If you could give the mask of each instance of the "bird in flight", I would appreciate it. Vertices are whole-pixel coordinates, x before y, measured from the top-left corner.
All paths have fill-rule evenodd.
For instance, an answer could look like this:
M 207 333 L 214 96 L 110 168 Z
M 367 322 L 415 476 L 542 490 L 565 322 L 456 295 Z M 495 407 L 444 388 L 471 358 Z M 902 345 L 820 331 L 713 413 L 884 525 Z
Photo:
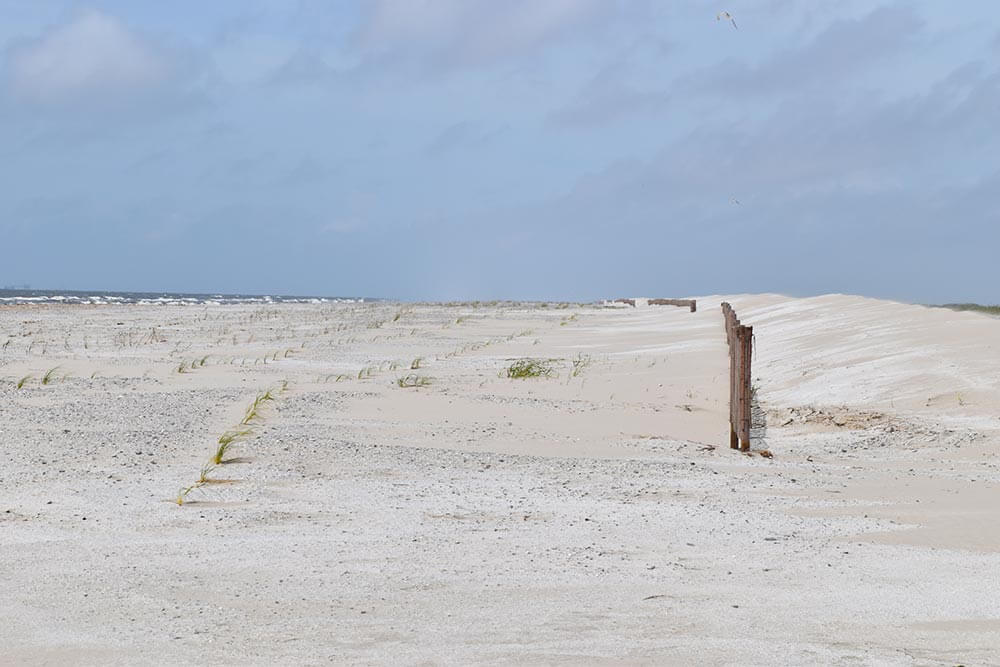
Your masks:
M 742 206 L 741 202 L 735 197 L 731 197 L 730 199 L 730 203 L 734 205 Z
M 734 29 L 739 29 L 734 19 L 731 14 L 727 11 L 722 11 L 717 14 L 716 21 L 726 20 L 732 23 Z

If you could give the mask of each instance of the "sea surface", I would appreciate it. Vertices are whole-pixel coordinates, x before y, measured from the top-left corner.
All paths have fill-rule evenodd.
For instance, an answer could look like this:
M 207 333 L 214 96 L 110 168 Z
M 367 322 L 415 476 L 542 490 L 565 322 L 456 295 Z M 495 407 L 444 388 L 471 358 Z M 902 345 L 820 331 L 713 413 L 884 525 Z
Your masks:
M 175 293 L 167 292 L 125 292 L 13 289 L 0 289 L 0 305 L 17 304 L 92 304 L 96 305 L 117 304 L 182 305 L 214 304 L 323 303 L 357 303 L 377 301 L 377 299 L 358 297 L 333 297 L 278 295 L 222 294 Z

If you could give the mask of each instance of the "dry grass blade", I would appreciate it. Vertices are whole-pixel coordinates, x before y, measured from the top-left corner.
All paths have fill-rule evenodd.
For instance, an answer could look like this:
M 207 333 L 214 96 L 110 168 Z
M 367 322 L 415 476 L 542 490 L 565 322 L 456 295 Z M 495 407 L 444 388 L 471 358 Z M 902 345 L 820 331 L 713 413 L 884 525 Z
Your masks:
M 211 461 L 202 466 L 200 472 L 198 482 L 200 484 L 206 484 L 211 481 L 208 476 L 215 468 L 217 464 Z
M 45 373 L 41 380 L 42 385 L 47 385 L 54 381 L 54 373 L 58 370 L 59 366 L 52 368 Z
M 174 501 L 177 505 L 181 506 L 187 502 L 187 497 L 191 492 L 204 486 L 204 482 L 197 482 L 189 486 L 181 488 L 178 492 Z

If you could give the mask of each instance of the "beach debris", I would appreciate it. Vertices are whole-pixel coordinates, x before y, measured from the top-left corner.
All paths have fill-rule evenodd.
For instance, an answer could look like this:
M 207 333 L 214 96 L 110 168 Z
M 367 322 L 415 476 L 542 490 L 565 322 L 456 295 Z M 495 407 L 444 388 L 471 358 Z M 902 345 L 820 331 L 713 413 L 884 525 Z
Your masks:
M 760 450 L 758 453 L 761 457 L 769 459 L 773 459 L 773 455 L 769 450 L 765 449 L 764 450 Z
M 716 20 L 720 21 L 724 20 L 729 22 L 733 25 L 734 29 L 739 29 L 734 19 L 731 14 L 727 11 L 721 11 L 716 15 Z

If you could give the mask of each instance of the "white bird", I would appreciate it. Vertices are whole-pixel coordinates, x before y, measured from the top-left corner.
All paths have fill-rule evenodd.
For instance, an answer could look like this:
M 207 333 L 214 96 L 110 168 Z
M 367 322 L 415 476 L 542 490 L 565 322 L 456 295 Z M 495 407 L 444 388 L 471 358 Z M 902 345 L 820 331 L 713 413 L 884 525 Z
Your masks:
M 717 14 L 716 21 L 725 20 L 731 22 L 734 28 L 739 29 L 734 19 L 731 14 L 727 11 L 722 11 Z

